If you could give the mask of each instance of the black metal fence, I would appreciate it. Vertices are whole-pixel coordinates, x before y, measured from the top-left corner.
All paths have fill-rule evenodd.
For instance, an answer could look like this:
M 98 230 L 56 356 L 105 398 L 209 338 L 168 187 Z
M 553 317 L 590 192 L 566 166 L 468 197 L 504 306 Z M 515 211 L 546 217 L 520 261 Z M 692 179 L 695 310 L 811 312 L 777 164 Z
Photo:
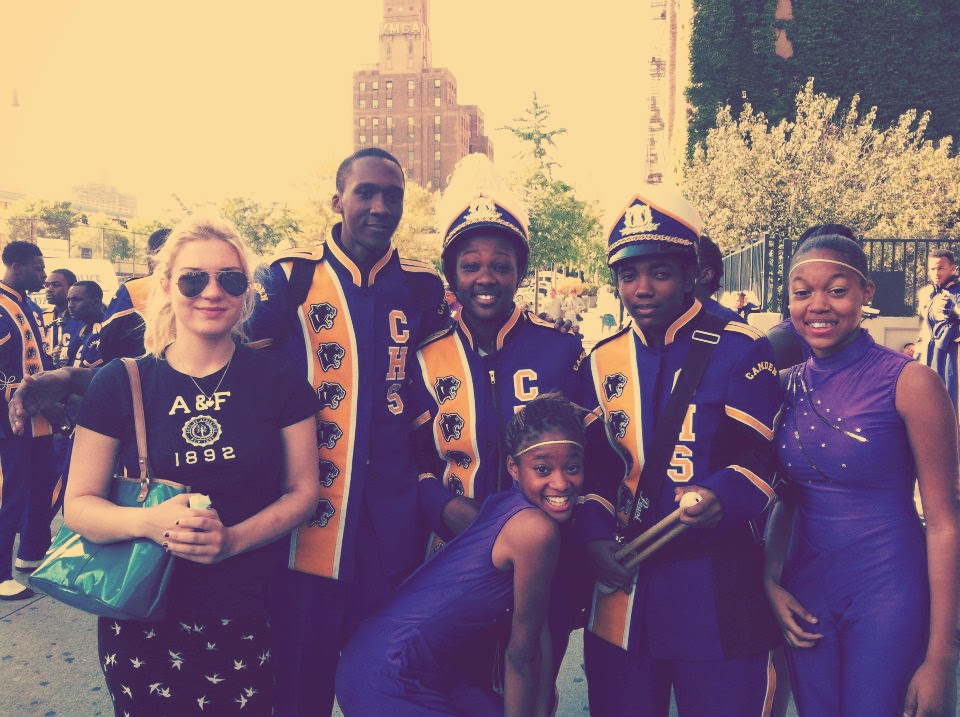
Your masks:
M 917 311 L 917 291 L 928 283 L 927 266 L 930 252 L 942 248 L 955 250 L 956 245 L 945 239 L 911 239 L 889 238 L 875 239 L 865 238 L 860 241 L 867 256 L 870 277 L 878 285 L 873 305 L 885 316 L 911 316 Z M 783 240 L 773 237 L 767 237 L 726 255 L 723 260 L 724 272 L 720 287 L 725 291 L 752 291 L 759 300 L 761 310 L 782 313 L 788 303 L 785 293 L 785 275 L 794 251 L 796 240 Z

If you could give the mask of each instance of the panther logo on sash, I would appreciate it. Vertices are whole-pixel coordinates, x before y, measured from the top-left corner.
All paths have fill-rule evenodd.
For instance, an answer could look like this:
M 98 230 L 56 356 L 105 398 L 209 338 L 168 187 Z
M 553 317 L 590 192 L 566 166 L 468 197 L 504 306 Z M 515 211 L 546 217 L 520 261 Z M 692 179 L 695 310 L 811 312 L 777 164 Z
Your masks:
M 609 426 L 612 433 L 619 438 L 623 438 L 626 434 L 627 427 L 630 422 L 630 418 L 624 411 L 619 410 L 611 412 L 609 420 Z
M 324 302 L 319 304 L 312 304 L 308 314 L 313 329 L 315 333 L 319 333 L 322 329 L 331 329 L 334 324 L 334 320 L 337 315 L 338 311 L 335 307 L 328 303 Z
M 472 458 L 464 452 L 455 450 L 446 452 L 446 459 L 453 462 L 458 466 L 465 469 L 468 469 L 472 462 Z
M 320 459 L 319 464 L 319 479 L 322 486 L 327 488 L 331 487 L 335 479 L 339 476 L 340 472 L 339 468 L 331 461 L 324 459 Z
M 455 475 L 450 475 L 448 482 L 448 489 L 457 496 L 461 496 L 465 495 L 465 490 L 461 479 Z
M 439 403 L 442 404 L 449 400 L 454 400 L 461 385 L 461 381 L 453 375 L 438 378 L 435 383 L 435 392 Z
M 445 441 L 449 442 L 456 439 L 460 439 L 462 430 L 465 423 L 461 416 L 455 413 L 445 413 L 441 415 L 439 423 L 442 435 Z
M 346 391 L 340 384 L 333 382 L 329 382 L 323 381 L 317 389 L 317 394 L 323 408 L 337 409 L 342 399 L 346 398 Z
M 343 433 L 339 426 L 335 423 L 320 420 L 317 424 L 316 433 L 318 447 L 324 447 L 328 449 L 333 449 L 339 439 L 342 437 Z
M 609 374 L 604 378 L 603 387 L 604 393 L 607 401 L 611 400 L 615 397 L 620 397 L 627 383 L 627 378 L 621 373 Z
M 346 354 L 345 349 L 337 343 L 333 342 L 329 342 L 320 344 L 316 352 L 319 360 L 321 369 L 325 372 L 333 368 L 338 370 L 341 366 L 342 361 Z
M 335 515 L 336 511 L 334 507 L 330 501 L 326 499 L 321 499 L 318 503 L 314 513 L 307 523 L 308 527 L 318 527 L 322 528 L 327 526 L 331 518 Z

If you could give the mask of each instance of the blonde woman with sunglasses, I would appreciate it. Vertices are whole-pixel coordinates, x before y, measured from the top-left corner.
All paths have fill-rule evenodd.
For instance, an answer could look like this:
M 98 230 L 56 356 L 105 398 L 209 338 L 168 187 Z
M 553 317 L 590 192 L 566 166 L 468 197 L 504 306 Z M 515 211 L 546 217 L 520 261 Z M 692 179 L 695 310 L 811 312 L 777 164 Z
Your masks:
M 186 494 L 145 510 L 117 507 L 106 499 L 118 459 L 125 465 L 137 462 L 130 391 L 125 368 L 116 360 L 100 371 L 90 384 L 80 413 L 65 505 L 66 524 L 97 543 L 137 538 L 153 539 L 177 558 L 167 617 L 156 624 L 100 618 L 98 628 L 99 658 L 117 715 L 272 714 L 273 673 L 266 611 L 268 587 L 275 571 L 283 566 L 283 551 L 276 541 L 312 514 L 318 495 L 318 460 L 313 433 L 318 400 L 308 384 L 274 357 L 268 358 L 241 344 L 241 327 L 250 310 L 249 269 L 242 240 L 233 226 L 225 221 L 193 219 L 176 226 L 159 255 L 147 310 L 146 355 L 138 359 L 151 465 L 156 476 L 191 486 L 194 506 L 199 493 L 211 500 L 210 508 L 194 508 Z

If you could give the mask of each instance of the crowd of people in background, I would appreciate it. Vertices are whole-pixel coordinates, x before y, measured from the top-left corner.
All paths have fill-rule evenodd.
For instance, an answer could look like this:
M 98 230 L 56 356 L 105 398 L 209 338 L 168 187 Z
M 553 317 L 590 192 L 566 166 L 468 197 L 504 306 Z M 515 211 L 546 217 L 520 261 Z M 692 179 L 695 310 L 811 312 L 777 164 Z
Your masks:
M 667 717 L 672 694 L 681 717 L 782 715 L 791 690 L 800 717 L 953 715 L 960 597 L 957 418 L 960 282 L 953 252 L 930 254 L 930 285 L 920 292 L 921 337 L 898 352 L 879 346 L 859 324 L 876 290 L 857 236 L 842 224 L 812 227 L 799 239 L 786 280 L 791 316 L 766 335 L 749 324 L 758 307 L 744 290 L 731 308 L 715 301 L 723 270 L 720 249 L 705 235 L 697 209 L 671 186 L 646 186 L 630 196 L 605 235 L 613 284 L 598 299 L 602 337 L 588 356 L 575 329 L 587 308 L 577 289 L 550 288 L 539 317 L 517 296 L 531 257 L 528 213 L 484 157 L 472 154 L 459 164 L 437 209 L 445 285 L 432 266 L 400 257 L 391 241 L 402 215 L 405 175 L 391 153 L 368 147 L 342 161 L 331 205 L 341 220 L 317 246 L 285 250 L 256 267 L 237 228 L 222 219 L 191 217 L 150 237 L 150 276 L 125 283 L 106 308 L 100 285 L 47 265 L 35 244 L 13 241 L 4 248 L 0 303 L 0 370 L 4 383 L 0 432 L 0 600 L 26 600 L 33 592 L 12 575 L 36 568 L 50 544 L 50 522 L 62 502 L 65 523 L 94 542 L 152 539 L 177 559 L 167 616 L 155 623 L 99 618 L 97 655 L 117 715 L 327 715 L 338 699 L 345 715 L 551 715 L 557 708 L 556 678 L 572 631 L 584 627 L 584 659 L 591 715 Z M 210 498 L 208 507 L 191 507 L 189 494 L 137 512 L 110 504 L 107 487 L 114 472 L 137 465 L 132 388 L 120 357 L 137 358 L 153 472 Z M 43 288 L 50 308 L 43 314 L 27 295 Z M 913 503 L 918 484 L 924 522 Z

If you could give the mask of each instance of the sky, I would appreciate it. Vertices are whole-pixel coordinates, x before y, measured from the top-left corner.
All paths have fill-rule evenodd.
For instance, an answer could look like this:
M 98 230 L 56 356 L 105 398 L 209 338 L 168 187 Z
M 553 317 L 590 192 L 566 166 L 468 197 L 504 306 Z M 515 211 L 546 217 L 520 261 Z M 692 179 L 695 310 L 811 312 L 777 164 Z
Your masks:
M 8 2 L 0 26 L 0 188 L 55 199 L 69 199 L 72 185 L 91 181 L 106 182 L 138 197 L 140 215 L 155 215 L 172 203 L 171 192 L 189 201 L 215 201 L 232 195 L 298 204 L 315 172 L 331 168 L 352 151 L 352 72 L 378 61 L 378 32 L 383 13 L 382 0 L 321 1 L 177 0 L 149 4 L 122 0 Z M 508 132 L 496 130 L 523 113 L 534 93 L 551 108 L 551 126 L 567 128 L 554 153 L 558 176 L 575 185 L 580 198 L 599 201 L 605 213 L 620 209 L 643 180 L 643 140 L 635 128 L 642 125 L 647 80 L 649 5 L 645 0 L 603 0 L 598 3 L 559 3 L 549 0 L 486 0 L 482 3 L 433 0 L 429 11 L 434 65 L 448 67 L 457 78 L 459 102 L 481 106 L 499 172 L 514 171 L 521 148 Z

